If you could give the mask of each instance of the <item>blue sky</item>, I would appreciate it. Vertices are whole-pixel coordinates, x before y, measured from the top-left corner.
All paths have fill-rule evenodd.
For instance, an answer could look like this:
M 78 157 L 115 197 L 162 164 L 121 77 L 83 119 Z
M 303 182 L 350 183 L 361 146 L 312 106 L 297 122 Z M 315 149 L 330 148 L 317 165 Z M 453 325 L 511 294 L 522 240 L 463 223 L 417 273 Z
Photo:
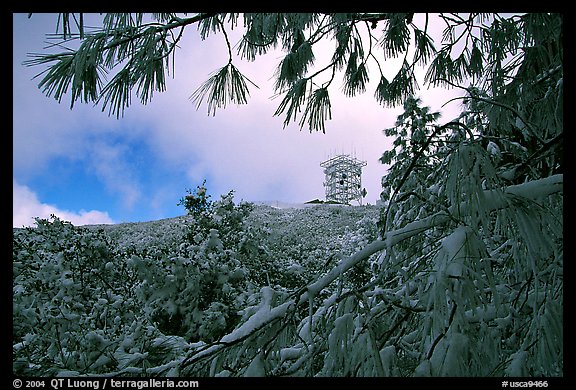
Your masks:
M 381 130 L 392 126 L 401 109 L 381 107 L 372 96 L 378 77 L 374 74 L 365 94 L 354 98 L 345 98 L 340 91 L 341 82 L 336 82 L 331 92 L 332 119 L 326 123 L 326 134 L 312 133 L 294 123 L 283 129 L 283 117 L 272 116 L 281 100 L 273 98 L 273 76 L 281 57 L 280 52 L 272 52 L 252 62 L 241 61 L 236 55 L 234 62 L 243 74 L 260 87 L 250 89 L 249 103 L 243 106 L 230 106 L 209 117 L 206 104 L 197 109 L 189 97 L 213 71 L 227 63 L 227 51 L 223 37 L 215 34 L 202 42 L 195 27 L 187 28 L 175 60 L 175 75 L 168 79 L 166 92 L 155 94 L 150 103 L 142 106 L 136 96 L 120 120 L 97 107 L 79 102 L 70 110 L 70 97 L 66 95 L 61 103 L 43 95 L 33 77 L 46 68 L 22 66 L 28 52 L 39 52 L 46 44 L 46 34 L 56 32 L 56 14 L 13 14 L 13 226 L 33 225 L 33 217 L 47 218 L 52 213 L 77 225 L 100 223 L 138 222 L 184 215 L 185 209 L 176 205 L 187 189 L 193 189 L 205 179 L 213 200 L 233 189 L 236 201 L 278 201 L 296 203 L 324 197 L 322 161 L 341 153 L 352 154 L 368 163 L 363 170 L 362 180 L 368 194 L 363 202 L 374 204 L 379 199 L 381 178 L 387 170 L 378 160 L 391 143 Z M 443 104 L 459 91 L 437 91 L 419 92 L 425 104 L 442 111 L 446 121 L 457 115 L 457 102 L 442 108 Z M 385 71 L 392 77 L 400 65 L 390 60 Z M 315 51 L 318 67 L 325 63 L 322 48 Z M 233 45 L 239 40 L 240 27 L 229 35 Z

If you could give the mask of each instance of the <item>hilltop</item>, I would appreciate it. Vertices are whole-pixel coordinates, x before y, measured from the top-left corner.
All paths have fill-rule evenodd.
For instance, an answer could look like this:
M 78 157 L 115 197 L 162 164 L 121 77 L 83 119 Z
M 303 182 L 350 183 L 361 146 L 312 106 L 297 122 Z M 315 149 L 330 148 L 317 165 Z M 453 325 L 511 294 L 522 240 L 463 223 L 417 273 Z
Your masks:
M 304 204 L 280 202 L 256 202 L 253 209 L 244 222 L 253 230 L 257 229 L 266 242 L 273 243 L 278 250 L 284 253 L 293 251 L 300 245 L 311 251 L 322 248 L 322 256 L 326 255 L 326 250 L 333 249 L 344 250 L 345 247 L 351 246 L 355 249 L 369 238 L 375 239 L 375 230 L 379 215 L 380 208 L 374 205 L 354 206 L 323 204 Z M 134 245 L 140 247 L 157 245 L 177 241 L 186 233 L 186 227 L 193 217 L 185 215 L 177 217 L 145 222 L 136 222 L 101 225 L 87 225 L 85 228 L 102 230 L 121 246 Z

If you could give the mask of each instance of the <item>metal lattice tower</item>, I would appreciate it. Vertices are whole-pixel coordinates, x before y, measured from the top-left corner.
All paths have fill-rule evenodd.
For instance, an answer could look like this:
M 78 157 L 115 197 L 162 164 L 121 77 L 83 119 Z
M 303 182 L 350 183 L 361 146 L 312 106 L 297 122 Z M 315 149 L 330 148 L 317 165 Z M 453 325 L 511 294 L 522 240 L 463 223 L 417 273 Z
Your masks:
M 367 161 L 361 161 L 348 155 L 339 155 L 321 163 L 320 166 L 324 168 L 325 177 L 324 188 L 325 186 L 326 201 L 332 201 L 348 205 L 351 201 L 356 200 L 361 204 L 362 197 L 366 195 L 366 191 L 362 188 L 361 179 L 362 167 L 367 165 Z

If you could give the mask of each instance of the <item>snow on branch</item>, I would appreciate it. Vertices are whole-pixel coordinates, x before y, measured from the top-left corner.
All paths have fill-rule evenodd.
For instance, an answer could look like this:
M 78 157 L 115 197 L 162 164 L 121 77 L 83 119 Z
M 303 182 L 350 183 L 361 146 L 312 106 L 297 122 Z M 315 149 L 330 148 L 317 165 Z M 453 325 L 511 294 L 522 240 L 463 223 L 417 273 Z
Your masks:
M 546 178 L 535 180 L 521 184 L 507 187 L 504 192 L 534 200 L 536 201 L 554 193 L 562 192 L 563 188 L 563 174 L 556 174 L 558 175 L 553 175 Z M 493 193 L 493 191 L 486 191 L 487 192 Z
M 215 353 L 232 344 L 242 341 L 268 324 L 283 317 L 289 312 L 306 303 L 340 276 L 349 270 L 361 261 L 380 251 L 391 247 L 402 241 L 429 229 L 444 224 L 453 219 L 455 213 L 461 216 L 468 215 L 474 211 L 467 203 L 463 202 L 458 207 L 454 205 L 447 210 L 450 212 L 442 211 L 423 219 L 412 222 L 402 228 L 386 233 L 383 239 L 374 241 L 356 253 L 342 260 L 326 274 L 319 279 L 305 287 L 298 300 L 292 299 L 274 308 L 270 306 L 265 294 L 263 294 L 263 300 L 258 311 L 239 327 L 208 348 L 196 353 L 185 360 L 185 366 Z M 510 206 L 509 196 L 521 197 L 535 201 L 563 190 L 563 175 L 559 174 L 545 178 L 507 187 L 503 189 L 490 190 L 482 191 L 489 212 Z
M 294 304 L 294 300 L 290 300 L 280 305 L 273 308 L 265 302 L 261 305 L 257 312 L 252 315 L 248 320 L 239 327 L 235 329 L 230 333 L 222 337 L 221 340 L 207 348 L 200 351 L 188 358 L 183 362 L 183 366 L 187 366 L 205 357 L 208 357 L 228 346 L 242 341 L 266 325 L 275 320 L 282 318 Z
M 318 280 L 308 286 L 307 291 L 302 294 L 299 301 L 299 305 L 308 301 L 309 297 L 315 295 L 331 283 L 340 275 L 346 272 L 359 262 L 384 249 L 389 248 L 404 240 L 436 226 L 440 226 L 452 219 L 452 214 L 458 211 L 461 216 L 473 212 L 464 201 L 458 208 L 453 205 L 449 208 L 450 214 L 444 211 L 439 212 L 426 218 L 409 223 L 405 227 L 386 233 L 384 238 L 373 242 L 355 254 L 342 260 L 339 264 Z M 490 211 L 509 206 L 506 195 L 513 195 L 536 201 L 546 196 L 563 191 L 563 175 L 559 174 L 545 178 L 507 187 L 502 190 L 490 190 L 482 191 Z

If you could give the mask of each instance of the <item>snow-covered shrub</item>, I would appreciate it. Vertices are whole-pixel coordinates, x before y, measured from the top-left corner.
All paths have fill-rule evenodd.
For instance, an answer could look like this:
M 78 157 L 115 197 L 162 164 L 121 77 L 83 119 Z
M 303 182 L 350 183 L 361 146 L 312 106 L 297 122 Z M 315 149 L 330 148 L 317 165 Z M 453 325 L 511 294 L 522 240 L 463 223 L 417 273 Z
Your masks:
M 205 179 L 204 182 L 193 191 L 187 190 L 187 195 L 180 199 L 178 205 L 183 205 L 187 211 L 188 214 L 194 216 L 198 220 L 210 209 L 212 202 L 208 199 L 211 197 L 207 192 L 206 183 Z
M 106 372 L 116 366 L 114 354 L 125 336 L 136 330 L 132 325 L 138 322 L 138 305 L 131 287 L 135 277 L 123 262 L 117 260 L 110 240 L 101 232 L 76 227 L 53 216 L 51 221 L 37 218 L 35 228 L 27 228 L 14 233 L 13 244 L 13 301 L 14 371 L 21 374 L 54 375 L 60 370 L 83 372 Z
M 163 333 L 185 337 L 189 341 L 214 341 L 231 329 L 237 324 L 239 317 L 237 313 L 243 308 L 244 298 L 250 291 L 250 274 L 259 272 L 254 257 L 257 253 L 255 239 L 244 222 L 252 209 L 252 204 L 243 202 L 238 205 L 234 205 L 233 192 L 224 195 L 217 202 L 209 202 L 205 187 L 201 186 L 184 198 L 183 202 L 191 218 L 186 219 L 185 240 L 168 254 L 159 256 L 143 256 L 130 259 L 130 263 L 137 271 L 141 283 L 136 287 L 136 291 L 141 300 L 146 303 L 151 319 Z
M 242 295 L 245 283 L 244 279 L 238 275 L 241 268 L 240 264 L 211 242 L 219 239 L 215 233 L 199 245 L 188 245 L 180 255 L 174 254 L 157 258 L 148 256 L 133 256 L 128 263 L 137 273 L 140 281 L 135 287 L 135 292 L 140 300 L 146 305 L 147 314 L 163 334 L 181 336 L 190 341 L 213 341 L 236 324 L 236 313 L 242 306 Z

